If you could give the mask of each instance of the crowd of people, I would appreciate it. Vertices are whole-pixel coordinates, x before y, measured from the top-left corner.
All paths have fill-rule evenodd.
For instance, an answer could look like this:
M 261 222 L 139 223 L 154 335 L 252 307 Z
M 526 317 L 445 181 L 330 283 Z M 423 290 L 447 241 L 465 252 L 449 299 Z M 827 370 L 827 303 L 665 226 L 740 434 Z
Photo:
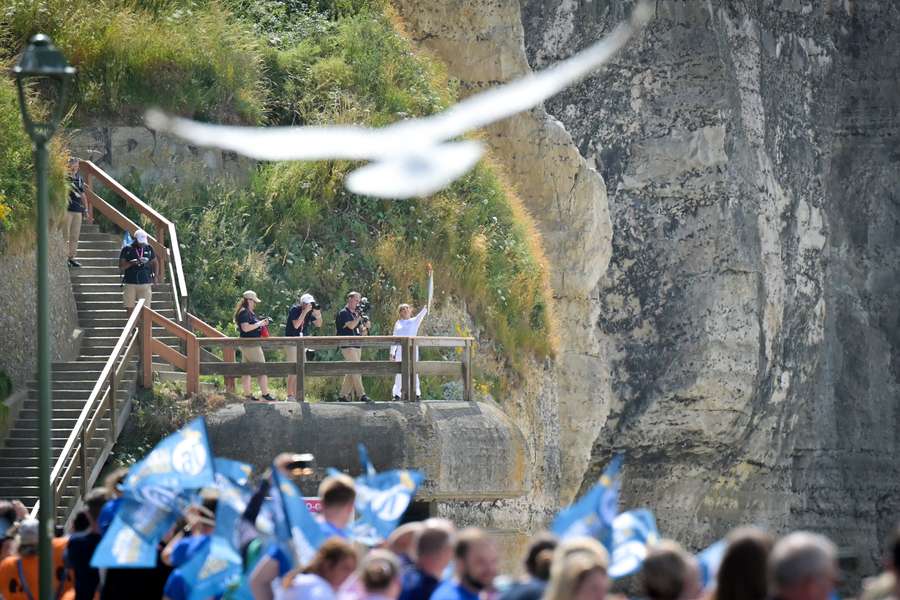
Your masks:
M 597 600 L 627 597 L 615 589 L 608 573 L 611 557 L 602 543 L 586 536 L 559 540 L 548 532 L 535 535 L 523 552 L 522 574 L 515 578 L 499 575 L 500 551 L 497 540 L 487 531 L 476 528 L 459 529 L 447 519 L 432 518 L 399 526 L 379 547 L 367 548 L 353 540 L 349 530 L 356 497 L 354 480 L 343 474 L 326 476 L 318 488 L 322 507 L 317 519 L 326 539 L 307 563 L 299 564 L 280 544 L 267 544 L 254 525 L 262 503 L 270 491 L 271 478 L 263 477 L 231 535 L 240 546 L 244 566 L 242 582 L 249 595 L 218 594 L 215 598 L 246 597 L 264 600 Z M 833 600 L 840 576 L 835 545 L 822 535 L 800 531 L 776 539 L 758 528 L 739 528 L 727 536 L 725 552 L 710 585 L 704 586 L 698 559 L 673 540 L 662 540 L 649 547 L 639 573 L 626 589 L 647 600 Z M 205 493 L 159 543 L 155 568 L 92 569 L 91 557 L 119 507 L 119 490 L 126 472 L 118 471 L 108 478 L 106 487 L 89 493 L 69 535 L 53 539 L 54 598 L 80 599 L 157 599 L 184 600 L 192 597 L 191 582 L 181 567 L 208 542 L 216 526 L 217 496 L 211 491 Z M 29 518 L 21 502 L 0 502 L 0 596 L 6 600 L 32 600 L 38 597 L 37 521 Z M 900 526 L 887 543 L 884 575 L 869 580 L 859 596 L 865 600 L 900 599 Z M 273 464 L 288 477 L 291 455 L 283 455 Z

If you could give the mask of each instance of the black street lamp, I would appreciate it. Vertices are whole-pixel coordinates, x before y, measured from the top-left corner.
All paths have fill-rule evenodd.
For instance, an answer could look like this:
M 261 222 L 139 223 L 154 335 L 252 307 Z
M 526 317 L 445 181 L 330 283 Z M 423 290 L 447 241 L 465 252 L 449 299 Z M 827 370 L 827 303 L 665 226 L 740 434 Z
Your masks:
M 34 144 L 37 196 L 37 233 L 38 237 L 37 258 L 38 375 L 39 389 L 38 419 L 39 423 L 39 517 L 40 524 L 39 547 L 39 600 L 50 600 L 52 596 L 53 566 L 52 539 L 54 531 L 55 507 L 50 481 L 52 405 L 50 395 L 51 368 L 50 355 L 48 280 L 48 226 L 49 208 L 47 183 L 48 169 L 47 143 L 55 132 L 63 113 L 66 91 L 75 71 L 46 35 L 38 34 L 30 39 L 29 44 L 13 71 L 18 89 L 20 106 L 25 127 Z M 39 122 L 30 114 L 26 96 L 26 87 L 33 83 L 49 84 L 56 97 L 47 119 Z

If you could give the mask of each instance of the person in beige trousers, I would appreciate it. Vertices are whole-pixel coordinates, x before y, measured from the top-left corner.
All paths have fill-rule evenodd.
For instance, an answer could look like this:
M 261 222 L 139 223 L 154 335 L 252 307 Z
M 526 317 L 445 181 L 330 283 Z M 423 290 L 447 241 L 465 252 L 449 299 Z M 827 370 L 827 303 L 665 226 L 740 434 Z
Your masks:
M 370 325 L 367 318 L 362 315 L 358 309 L 361 297 L 358 292 L 350 292 L 347 296 L 347 304 L 338 314 L 336 318 L 336 332 L 338 336 L 345 336 L 349 337 L 367 335 Z M 340 393 L 340 401 L 347 402 L 355 398 L 365 402 L 371 402 L 370 398 L 365 393 L 361 374 L 349 374 L 344 376 Z M 361 348 L 357 346 L 346 346 L 341 348 L 342 355 L 346 361 L 357 362 L 361 360 Z

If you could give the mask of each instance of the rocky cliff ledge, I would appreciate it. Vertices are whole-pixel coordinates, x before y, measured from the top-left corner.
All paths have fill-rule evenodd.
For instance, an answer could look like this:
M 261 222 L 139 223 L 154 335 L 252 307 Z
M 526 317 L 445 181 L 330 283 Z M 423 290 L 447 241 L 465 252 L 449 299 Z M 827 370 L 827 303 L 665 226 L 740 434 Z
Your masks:
M 897 200 L 900 114 L 900 8 L 895 1 L 775 0 L 761 3 L 658 0 L 656 21 L 608 70 L 551 100 L 546 110 L 563 122 L 582 152 L 607 181 L 614 233 L 612 262 L 597 291 L 602 306 L 595 330 L 605 349 L 597 369 L 610 369 L 612 393 L 609 417 L 596 440 L 586 486 L 615 448 L 628 451 L 625 502 L 655 505 L 664 531 L 698 545 L 712 540 L 735 522 L 757 522 L 778 529 L 805 527 L 825 532 L 860 558 L 860 573 L 874 571 L 881 541 L 900 513 L 896 484 L 900 475 L 900 204 Z M 574 52 L 604 34 L 630 10 L 631 1 L 523 0 L 521 13 L 530 64 L 537 69 Z

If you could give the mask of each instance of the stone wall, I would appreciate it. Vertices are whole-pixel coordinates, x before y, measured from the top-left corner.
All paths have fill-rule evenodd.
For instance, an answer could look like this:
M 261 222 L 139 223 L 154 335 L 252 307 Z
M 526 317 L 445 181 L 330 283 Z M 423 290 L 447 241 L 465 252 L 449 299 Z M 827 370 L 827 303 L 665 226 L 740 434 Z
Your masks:
M 93 162 L 126 185 L 138 179 L 144 188 L 156 184 L 167 184 L 187 186 L 193 182 L 207 182 L 229 177 L 240 182 L 247 182 L 256 162 L 228 151 L 192 146 L 144 127 L 134 126 L 109 126 L 84 128 L 69 132 L 69 145 L 72 155 Z
M 0 254 L 0 330 L 6 333 L 0 337 L 0 369 L 6 372 L 13 381 L 14 389 L 22 389 L 34 376 L 37 368 L 36 261 L 36 248 L 30 243 L 28 249 L 12 248 Z M 63 231 L 51 226 L 49 254 L 49 269 L 50 329 L 52 349 L 51 361 L 62 361 L 74 359 L 77 355 L 80 332 L 77 328 L 77 313 L 66 261 L 67 252 Z
M 563 122 L 581 151 L 606 179 L 614 230 L 612 261 L 596 292 L 602 305 L 595 326 L 611 378 L 611 403 L 583 486 L 589 485 L 613 451 L 626 449 L 624 503 L 655 506 L 662 530 L 699 547 L 739 522 L 756 522 L 780 531 L 801 526 L 824 532 L 861 560 L 858 575 L 876 569 L 882 541 L 900 515 L 896 485 L 900 471 L 900 208 L 897 198 L 900 115 L 900 8 L 891 0 L 856 2 L 786 0 L 758 3 L 657 0 L 652 25 L 608 69 L 550 100 L 546 110 Z M 628 14 L 632 1 L 522 0 L 528 56 L 533 67 L 543 67 L 590 44 Z
M 505 568 L 517 572 L 525 537 L 538 526 L 533 522 L 535 491 L 544 488 L 533 480 L 526 437 L 503 411 L 487 403 L 450 402 L 351 404 L 304 404 L 281 402 L 273 405 L 230 405 L 206 417 L 211 444 L 214 454 L 247 462 L 258 472 L 268 467 L 272 458 L 281 452 L 312 452 L 318 459 L 315 474 L 300 484 L 304 495 L 314 495 L 328 465 L 357 476 L 361 473 L 357 450 L 357 443 L 365 443 L 374 466 L 379 470 L 394 468 L 415 468 L 423 471 L 427 479 L 415 499 L 431 503 L 431 514 L 453 518 L 460 526 L 477 525 L 491 529 L 502 544 Z

